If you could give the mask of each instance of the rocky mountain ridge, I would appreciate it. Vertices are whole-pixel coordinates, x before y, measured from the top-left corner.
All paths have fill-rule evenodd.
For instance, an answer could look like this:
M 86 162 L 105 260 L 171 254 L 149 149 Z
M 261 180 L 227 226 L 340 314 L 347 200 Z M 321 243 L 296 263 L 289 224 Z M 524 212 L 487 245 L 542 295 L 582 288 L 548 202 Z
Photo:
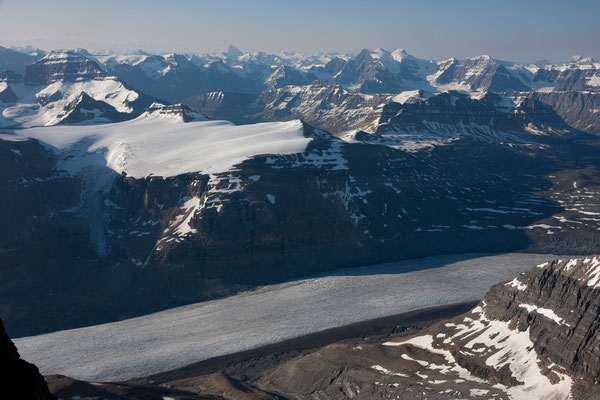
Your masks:
M 0 135 L 4 168 L 2 194 L 10 227 L 0 239 L 2 260 L 12 267 L 1 273 L 17 274 L 28 289 L 51 281 L 47 290 L 18 291 L 8 279 L 0 289 L 10 331 L 33 332 L 24 324 L 30 313 L 41 314 L 37 331 L 57 328 L 51 313 L 64 312 L 66 327 L 90 323 L 95 315 L 103 321 L 229 294 L 257 285 L 324 270 L 448 252 L 517 250 L 591 253 L 597 248 L 600 205 L 594 199 L 600 191 L 598 139 L 572 126 L 575 122 L 595 124 L 591 109 L 581 118 L 562 108 L 566 92 L 473 91 L 502 81 L 488 75 L 509 72 L 515 80 L 555 68 L 521 69 L 485 56 L 471 62 L 438 63 L 416 59 L 403 51 L 365 50 L 355 57 L 321 55 L 312 59 L 290 54 L 278 58 L 265 53 L 245 54 L 231 48 L 225 56 L 200 59 L 178 55 L 153 56 L 146 53 L 94 56 L 84 51 L 52 53 L 27 66 L 24 76 L 3 72 L 0 87 L 3 125 L 14 126 L 58 125 L 7 130 Z M 182 105 L 164 105 L 133 88 L 113 72 L 120 68 L 144 73 L 150 86 L 170 85 L 171 76 L 183 85 L 197 73 L 223 74 L 270 86 L 260 92 L 234 93 L 221 90 L 188 100 Z M 478 73 L 469 90 L 432 92 L 436 68 L 458 68 L 453 74 L 455 83 L 476 73 L 466 73 L 464 64 Z M 393 94 L 361 93 L 357 81 L 367 89 L 373 78 L 381 85 L 427 87 Z M 595 71 L 594 61 L 578 60 L 558 72 L 576 69 Z M 578 93 L 576 102 L 593 104 L 595 94 Z M 70 301 L 85 292 L 102 293 L 82 301 Z M 64 292 L 65 282 L 71 282 L 81 293 Z M 324 80 L 305 84 L 309 73 Z M 122 282 L 105 289 L 118 275 Z
M 53 52 L 41 58 L 35 58 L 21 71 L 0 71 L 0 78 L 9 86 L 0 100 L 4 102 L 3 115 L 5 126 L 51 125 L 58 121 L 26 117 L 38 101 L 14 86 L 23 82 L 29 86 L 51 85 L 55 82 L 77 82 L 115 79 L 139 93 L 145 93 L 156 99 L 176 103 L 188 98 L 185 103 L 201 114 L 215 114 L 215 107 L 225 111 L 220 114 L 240 123 L 300 118 L 330 132 L 359 130 L 372 131 L 381 117 L 381 104 L 392 104 L 394 96 L 405 97 L 412 91 L 421 90 L 424 97 L 455 90 L 477 98 L 487 91 L 514 96 L 526 93 L 549 105 L 578 129 L 592 133 L 598 132 L 595 109 L 600 79 L 600 64 L 592 59 L 576 58 L 564 64 L 526 65 L 497 60 L 488 56 L 480 56 L 460 61 L 455 59 L 436 61 L 419 59 L 400 49 L 392 52 L 380 49 L 362 51 L 356 55 L 323 54 L 305 57 L 295 53 L 276 55 L 265 53 L 243 53 L 237 49 L 214 55 L 187 55 L 181 54 L 153 55 L 145 53 L 94 55 L 81 48 L 75 51 Z M 133 95 L 123 104 L 109 100 L 121 96 L 114 91 L 82 89 L 97 101 L 105 101 L 122 113 L 130 114 L 128 103 L 137 103 L 136 111 L 151 104 L 152 99 L 141 101 Z M 67 88 L 40 96 L 40 103 L 62 99 Z M 583 106 L 584 120 L 575 111 L 572 96 L 581 96 L 576 101 L 590 103 Z M 218 107 L 214 96 L 222 98 Z M 10 103 L 21 103 L 20 107 L 10 106 Z M 327 88 L 316 91 L 320 84 Z M 122 114 L 115 121 L 128 117 Z
M 598 206 L 593 200 L 599 186 L 592 169 L 578 176 L 569 171 L 546 181 L 560 167 L 546 149 L 560 149 L 562 162 L 589 163 L 596 154 L 593 147 L 580 145 L 563 136 L 535 136 L 537 146 L 461 137 L 443 144 L 412 146 L 342 140 L 307 125 L 300 125 L 304 151 L 287 154 L 257 154 L 227 169 L 204 174 L 202 170 L 163 176 L 146 175 L 135 157 L 144 144 L 171 137 L 173 128 L 179 137 L 202 140 L 202 131 L 184 136 L 190 115 L 186 108 L 154 105 L 156 109 L 127 124 L 126 135 L 108 146 L 107 159 L 85 140 L 57 152 L 47 150 L 39 142 L 16 135 L 4 135 L 4 203 L 14 205 L 5 217 L 13 234 L 3 236 L 3 259 L 13 277 L 2 287 L 3 309 L 13 332 L 32 332 L 25 322 L 35 313 L 40 329 L 56 329 L 51 311 L 39 306 L 40 302 L 68 316 L 63 321 L 66 327 L 86 323 L 88 317 L 106 320 L 230 294 L 253 286 L 328 269 L 452 252 L 482 252 L 515 250 L 592 252 L 598 241 Z M 60 140 L 61 128 L 37 128 L 40 139 Z M 25 292 L 9 282 L 18 282 L 30 288 L 43 283 L 49 286 L 42 292 Z M 190 140 L 187 145 L 195 160 L 209 141 L 196 149 Z M 40 160 L 48 160 L 36 170 L 28 170 Z M 65 293 L 63 284 L 80 288 Z M 119 280 L 106 292 L 105 282 Z M 121 135 L 120 124 L 114 124 L 115 133 Z M 26 248 L 44 249 L 38 254 Z M 223 122 L 206 121 L 207 126 Z M 161 158 L 156 165 L 167 165 Z M 70 127 L 69 133 L 82 128 Z M 12 271 L 20 271 L 18 280 Z M 556 185 L 566 186 L 558 192 Z
M 290 361 L 269 372 L 258 381 L 259 386 L 291 398 L 360 398 L 386 397 L 446 399 L 455 398 L 518 399 L 591 399 L 600 393 L 598 382 L 600 372 L 597 353 L 599 348 L 597 291 L 600 274 L 600 256 L 590 256 L 585 258 L 558 260 L 540 265 L 509 282 L 494 286 L 479 305 L 470 312 L 449 321 L 444 321 L 414 335 L 377 343 L 336 344 Z
M 7 70 L 0 81 L 0 127 L 21 128 L 33 126 L 44 126 L 62 124 L 92 124 L 117 122 L 138 117 L 155 99 L 131 88 L 114 76 L 108 73 L 97 63 L 84 55 L 73 52 L 53 52 L 25 67 L 24 76 Z

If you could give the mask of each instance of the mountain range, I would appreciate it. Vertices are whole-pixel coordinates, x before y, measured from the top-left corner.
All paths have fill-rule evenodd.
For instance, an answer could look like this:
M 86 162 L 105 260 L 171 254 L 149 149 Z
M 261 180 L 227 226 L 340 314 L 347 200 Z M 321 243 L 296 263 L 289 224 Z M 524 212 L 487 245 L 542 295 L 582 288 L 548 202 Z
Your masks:
M 519 64 L 482 56 L 461 60 L 423 60 L 402 51 L 364 50 L 356 54 L 245 53 L 232 46 L 219 54 L 150 54 L 145 52 L 93 54 L 85 49 L 49 52 L 0 48 L 0 217 L 4 223 L 0 242 L 0 312 L 9 335 L 24 336 L 109 322 L 234 294 L 264 285 L 331 270 L 442 254 L 520 252 L 585 255 L 598 253 L 600 238 L 600 62 L 576 56 L 564 64 Z M 405 395 L 418 387 L 395 381 L 406 374 L 433 378 L 423 390 L 431 398 L 465 395 L 517 398 L 529 391 L 539 397 L 569 398 L 595 385 L 598 367 L 588 354 L 596 354 L 594 300 L 597 256 L 546 264 L 506 285 L 496 286 L 473 312 L 405 341 L 390 341 L 368 349 L 371 365 L 361 364 L 359 373 L 347 367 L 356 348 L 336 347 L 295 360 L 260 377 L 256 387 L 222 375 L 212 377 L 214 386 L 240 386 L 261 398 L 319 398 L 388 396 L 403 387 Z M 328 361 L 318 363 L 321 379 L 302 374 L 323 355 Z M 451 384 L 441 375 L 458 373 Z M 72 385 L 66 377 L 55 384 Z M 565 347 L 555 352 L 559 338 Z M 19 356 L 7 343 L 14 360 Z
M 32 51 L 28 54 L 2 48 L 0 62 L 0 79 L 5 82 L 0 89 L 0 101 L 4 102 L 1 123 L 5 126 L 36 126 L 60 123 L 59 115 L 67 114 L 69 105 L 84 91 L 96 101 L 104 102 L 115 108 L 117 114 L 103 117 L 112 121 L 137 116 L 148 103 L 147 95 L 162 102 L 177 103 L 182 102 L 211 117 L 225 117 L 240 123 L 300 118 L 332 133 L 355 129 L 373 130 L 380 116 L 380 105 L 411 99 L 410 92 L 417 91 L 425 98 L 451 90 L 460 91 L 474 97 L 488 91 L 514 96 L 527 94 L 552 107 L 561 117 L 581 130 L 598 134 L 597 93 L 600 89 L 600 63 L 590 58 L 575 57 L 563 64 L 523 65 L 483 56 L 462 60 L 452 59 L 438 61 L 419 59 L 400 49 L 390 52 L 382 49 L 364 50 L 356 55 L 322 54 L 304 57 L 296 53 L 270 54 L 262 52 L 244 53 L 232 46 L 225 53 L 207 55 L 170 54 L 154 55 L 141 51 L 129 54 L 109 54 L 94 55 L 83 49 L 47 53 Z M 345 114 L 346 122 L 335 123 L 339 118 L 327 115 L 330 108 Z M 88 113 L 90 121 L 98 116 Z M 577 111 L 570 105 L 578 103 Z
M 1 69 L 0 89 L 2 173 L 0 194 L 5 231 L 0 240 L 3 275 L 14 277 L 0 286 L 7 329 L 22 334 L 106 321 L 233 293 L 257 285 L 326 270 L 450 252 L 522 250 L 561 253 L 595 252 L 600 236 L 600 205 L 593 199 L 600 192 L 597 112 L 599 62 L 577 57 L 562 65 L 518 65 L 483 56 L 465 60 L 419 60 L 403 51 L 365 50 L 356 55 L 323 54 L 307 57 L 296 54 L 244 53 L 231 46 L 225 53 L 209 55 L 91 54 L 85 50 L 25 54 L 4 48 Z M 25 323 L 36 316 L 35 327 Z

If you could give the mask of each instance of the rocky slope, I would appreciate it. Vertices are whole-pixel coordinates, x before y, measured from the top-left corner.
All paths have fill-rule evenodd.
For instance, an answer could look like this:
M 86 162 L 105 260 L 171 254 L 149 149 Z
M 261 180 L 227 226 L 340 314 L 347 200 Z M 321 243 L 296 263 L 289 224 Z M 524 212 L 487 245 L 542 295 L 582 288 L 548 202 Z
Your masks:
M 246 123 L 300 119 L 317 128 L 326 130 L 333 134 L 339 134 L 356 129 L 371 131 L 378 125 L 382 107 L 393 97 L 388 95 L 366 95 L 348 91 L 338 84 L 330 84 L 326 85 L 319 81 L 315 81 L 310 84 L 301 87 L 289 85 L 281 88 L 273 88 L 264 91 L 259 95 L 217 92 L 196 96 L 186 99 L 183 103 L 192 109 L 204 114 L 211 118 L 226 119 L 238 123 Z
M 598 132 L 597 110 L 598 79 L 600 79 L 599 64 L 592 60 L 567 63 L 563 65 L 528 66 L 496 60 L 486 55 L 462 61 L 453 59 L 437 62 L 416 59 L 402 51 L 387 52 L 381 49 L 373 51 L 364 50 L 353 59 L 334 58 L 321 66 L 313 66 L 302 75 L 303 69 L 293 73 L 290 66 L 282 66 L 266 82 L 261 94 L 250 95 L 231 92 L 201 94 L 183 101 L 198 112 L 230 119 L 242 123 L 299 118 L 331 133 L 340 134 L 355 130 L 372 132 L 389 118 L 389 111 L 408 101 L 413 103 L 415 98 L 425 99 L 437 94 L 453 91 L 467 95 L 476 103 L 489 92 L 502 94 L 515 104 L 522 103 L 524 98 L 534 99 L 550 106 L 570 127 L 594 134 Z M 502 107 L 507 110 L 512 107 L 506 102 Z M 291 80 L 285 76 L 295 76 Z
M 44 378 L 39 372 L 36 366 L 21 359 L 17 349 L 6 333 L 1 318 L 0 320 L 0 365 L 3 371 L 0 377 L 0 397 L 5 399 L 55 400 L 56 398 L 50 392 Z
M 82 123 L 92 124 L 121 121 L 134 118 L 140 115 L 154 100 L 140 91 L 132 89 L 117 78 L 104 70 L 101 65 L 79 53 L 71 52 L 53 52 L 26 66 L 24 76 L 8 71 L 0 76 L 0 127 L 20 128 L 24 127 Z
M 579 133 L 564 122 L 551 107 L 535 99 L 518 96 L 504 96 L 488 92 L 475 99 L 459 92 L 451 91 L 424 99 L 417 94 L 403 102 L 391 102 L 383 107 L 379 123 L 374 133 L 392 139 L 391 134 L 398 133 L 400 137 L 410 134 L 428 134 L 433 138 L 474 137 L 478 139 L 525 144 L 540 144 L 545 141 L 543 137 L 569 136 L 576 139 Z
M 518 114 L 485 108 L 502 97 L 482 97 L 479 108 L 462 106 L 476 100 L 455 95 L 439 95 L 424 102 L 399 104 L 395 114 L 406 120 L 413 109 L 440 115 L 432 110 L 441 105 L 456 113 L 448 126 L 478 122 L 489 128 L 480 134 L 429 135 L 394 132 L 366 134 L 344 141 L 307 125 L 287 121 L 292 136 L 270 136 L 273 128 L 248 125 L 238 127 L 218 121 L 184 122 L 195 118 L 186 108 L 156 106 L 138 119 L 103 127 L 35 128 L 4 139 L 31 135 L 54 146 L 50 152 L 34 141 L 1 141 L 5 152 L 5 204 L 15 204 L 5 212 L 10 227 L 2 237 L 5 273 L 19 276 L 0 285 L 4 311 L 14 332 L 27 333 L 59 328 L 53 313 L 63 313 L 62 327 L 105 321 L 233 293 L 243 288 L 330 269 L 444 253 L 506 251 L 511 250 L 592 252 L 597 247 L 599 218 L 594 195 L 598 190 L 597 147 L 580 142 L 581 133 L 560 134 L 564 126 L 542 127 L 544 135 L 526 129 L 540 119 L 551 121 L 543 107 L 522 106 Z M 26 169 L 36 159 L 47 160 L 39 172 Z M 25 322 L 34 314 L 39 322 L 34 328 Z M 303 144 L 282 153 L 282 144 Z M 43 186 L 54 195 L 34 195 Z M 238 158 L 247 145 L 250 158 Z M 228 164 L 221 168 L 224 148 Z M 178 146 L 175 137 L 185 141 L 186 147 Z M 239 137 L 235 131 L 256 135 Z M 235 141 L 237 151 L 226 146 Z M 46 284 L 42 292 L 32 289 Z
M 578 91 L 554 91 L 547 93 L 537 93 L 530 95 L 534 98 L 552 107 L 563 120 L 571 126 L 579 130 L 597 135 L 600 134 L 600 93 L 596 92 Z
M 122 399 L 135 400 L 162 400 L 166 399 L 189 400 L 195 399 L 202 400 L 278 400 L 283 398 L 275 394 L 266 392 L 244 382 L 239 381 L 219 373 L 215 373 L 207 376 L 196 377 L 170 382 L 161 386 L 152 384 L 127 382 L 117 383 L 103 383 L 79 381 L 62 375 L 53 375 L 46 377 L 51 391 L 56 395 L 59 400 L 70 400 L 74 398 L 82 400 L 118 400 Z
M 531 68 L 483 57 L 468 61 L 435 62 L 414 58 L 403 51 L 365 50 L 356 56 L 244 53 L 232 48 L 224 54 L 196 56 L 135 54 L 96 56 L 83 51 L 52 53 L 27 66 L 24 76 L 13 72 L 0 74 L 0 122 L 5 126 L 58 125 L 53 127 L 8 130 L 1 143 L 4 170 L 2 192 L 7 228 L 0 239 L 6 276 L 18 276 L 1 284 L 2 308 L 15 332 L 29 333 L 58 328 L 52 313 L 64 313 L 64 327 L 113 319 L 228 294 L 260 284 L 334 268 L 449 252 L 518 250 L 585 253 L 597 250 L 600 205 L 594 200 L 600 191 L 598 139 L 575 128 L 576 123 L 590 133 L 595 132 L 594 94 L 578 91 L 571 103 L 562 92 L 519 92 L 518 81 L 530 88 L 552 88 L 573 71 L 586 70 L 583 81 L 593 84 L 597 62 L 580 60 L 563 65 Z M 236 126 L 225 121 L 209 121 L 184 106 L 162 106 L 128 85 L 118 71 L 142 76 L 143 87 L 171 88 L 173 97 L 182 86 L 199 93 L 218 90 L 186 101 L 191 109 L 239 123 L 285 120 L 282 130 L 277 124 Z M 244 93 L 230 93 L 222 79 L 237 87 L 255 85 Z M 23 325 L 33 313 L 42 321 L 35 327 Z M 587 110 L 578 114 L 564 104 L 580 105 Z M 389 87 L 402 92 L 365 94 L 360 91 L 387 91 Z M 492 88 L 506 90 L 503 94 L 479 91 Z M 157 288 L 165 289 L 162 297 L 152 295 Z M 199 86 L 188 82 L 202 75 Z M 39 141 L 13 141 L 35 136 Z
M 226 105 L 219 105 L 221 117 L 244 123 L 300 118 L 332 133 L 357 129 L 372 131 L 381 114 L 380 104 L 393 102 L 390 95 L 421 90 L 426 97 L 451 90 L 458 90 L 476 97 L 487 91 L 509 94 L 526 93 L 533 95 L 555 93 L 545 102 L 576 128 L 595 134 L 598 130 L 594 105 L 586 106 L 579 114 L 585 115 L 585 121 L 581 121 L 574 106 L 583 101 L 559 95 L 566 92 L 585 97 L 586 102 L 594 103 L 587 95 L 597 93 L 600 86 L 600 63 L 588 58 L 575 58 L 564 64 L 523 65 L 482 56 L 461 60 L 452 59 L 439 61 L 419 59 L 400 49 L 394 51 L 365 49 L 356 55 L 320 54 L 306 57 L 295 53 L 271 54 L 261 52 L 245 53 L 234 48 L 220 54 L 187 55 L 183 54 L 154 55 L 143 52 L 123 54 L 93 55 L 84 50 L 50 53 L 42 58 L 16 52 L 31 61 L 15 72 L 26 75 L 20 79 L 29 85 L 42 86 L 58 82 L 73 82 L 117 80 L 127 88 L 109 91 L 87 88 L 86 93 L 98 101 L 105 101 L 122 113 L 129 113 L 129 103 L 149 105 L 152 101 L 142 101 L 131 94 L 124 107 L 112 100 L 128 88 L 174 103 L 193 97 L 185 102 L 198 112 L 215 116 L 215 96 L 227 95 Z M 22 125 L 40 125 L 56 123 L 48 119 L 32 121 L 31 116 L 24 118 L 23 113 L 29 115 L 34 104 L 30 91 L 9 87 L 21 101 L 22 107 L 3 111 L 4 118 Z M 64 98 L 69 89 L 54 87 L 51 93 L 39 94 L 40 99 L 53 101 Z M 15 86 L 14 71 L 0 71 L 0 76 L 13 73 L 12 78 L 2 78 L 8 85 Z M 69 102 L 83 90 L 78 87 Z M 325 87 L 315 89 L 315 80 Z M 14 103 L 14 97 L 6 94 L 5 98 Z M 39 111 L 52 114 L 49 109 Z
M 258 386 L 273 390 L 289 398 L 365 398 L 384 397 L 410 399 L 426 398 L 437 399 L 464 398 L 509 399 L 590 399 L 600 395 L 598 355 L 598 283 L 600 276 L 600 256 L 591 256 L 577 259 L 559 260 L 541 265 L 507 283 L 494 286 L 479 305 L 469 313 L 435 325 L 416 335 L 375 343 L 335 344 L 283 364 L 261 378 Z

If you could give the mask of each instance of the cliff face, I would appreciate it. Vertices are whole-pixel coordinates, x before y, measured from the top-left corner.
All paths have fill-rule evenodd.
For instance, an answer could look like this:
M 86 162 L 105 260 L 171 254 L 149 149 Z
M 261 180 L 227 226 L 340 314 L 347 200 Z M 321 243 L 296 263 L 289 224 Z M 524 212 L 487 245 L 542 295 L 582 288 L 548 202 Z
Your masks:
M 319 81 L 315 81 L 310 84 L 298 86 L 271 87 L 256 95 L 227 92 L 214 92 L 196 96 L 187 99 L 182 102 L 196 111 L 206 115 L 211 118 L 231 120 L 236 123 L 250 123 L 262 121 L 278 121 L 294 119 L 301 119 L 313 126 L 337 135 L 356 129 L 368 131 L 373 131 L 378 124 L 383 105 L 391 100 L 392 95 L 365 95 L 351 92 L 336 84 L 324 84 Z
M 1 318 L 0 321 L 0 368 L 4 371 L 0 375 L 0 398 L 5 399 L 56 400 L 56 398 L 51 394 L 43 377 L 36 366 L 21 359 L 17 349 L 6 333 Z
M 404 398 L 425 398 L 445 399 L 452 398 L 543 399 L 592 399 L 600 393 L 598 382 L 600 375 L 598 326 L 600 318 L 600 256 L 566 260 L 558 260 L 538 266 L 509 282 L 494 286 L 477 307 L 467 314 L 439 323 L 416 335 L 376 344 L 335 344 L 305 356 L 294 359 L 261 378 L 261 386 L 295 398 L 301 397 L 318 398 L 328 395 L 334 398 L 368 398 L 400 395 Z
M 541 252 L 574 251 L 585 253 L 597 248 L 599 220 L 589 214 L 598 212 L 594 199 L 600 178 L 589 171 L 554 176 L 562 185 L 558 191 L 544 177 L 561 167 L 539 150 L 465 138 L 422 149 L 343 141 L 305 124 L 304 134 L 312 139 L 304 152 L 285 155 L 257 155 L 222 173 L 190 172 L 175 176 L 134 178 L 103 167 L 93 173 L 70 176 L 60 168 L 75 157 L 69 152 L 52 154 L 40 142 L 1 140 L 0 198 L 5 206 L 0 208 L 6 230 L 0 236 L 0 260 L 6 267 L 0 271 L 1 311 L 10 323 L 9 333 L 23 335 L 109 321 L 230 294 L 253 286 L 327 270 L 437 254 L 465 252 L 494 252 L 527 249 Z M 590 149 L 568 153 L 570 144 L 561 142 L 553 147 L 570 157 L 597 158 Z M 555 201 L 547 193 L 564 195 Z
M 600 93 L 585 91 L 554 91 L 546 93 L 537 93 L 530 95 L 534 98 L 552 107 L 563 120 L 571 126 L 582 131 L 598 135 L 600 132 L 600 114 L 598 110 L 600 106 Z

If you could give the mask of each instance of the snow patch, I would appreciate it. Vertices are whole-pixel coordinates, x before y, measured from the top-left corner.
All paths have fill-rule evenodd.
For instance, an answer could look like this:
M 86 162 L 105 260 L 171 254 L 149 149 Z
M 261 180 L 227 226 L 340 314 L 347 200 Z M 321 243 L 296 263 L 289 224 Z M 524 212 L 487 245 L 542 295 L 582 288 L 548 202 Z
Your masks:
M 534 305 L 530 304 L 520 304 L 518 308 L 524 308 L 530 313 L 534 312 L 544 316 L 552 320 L 558 324 L 562 324 L 568 326 L 570 326 L 564 322 L 563 318 L 559 317 L 553 310 L 545 308 L 538 307 Z

